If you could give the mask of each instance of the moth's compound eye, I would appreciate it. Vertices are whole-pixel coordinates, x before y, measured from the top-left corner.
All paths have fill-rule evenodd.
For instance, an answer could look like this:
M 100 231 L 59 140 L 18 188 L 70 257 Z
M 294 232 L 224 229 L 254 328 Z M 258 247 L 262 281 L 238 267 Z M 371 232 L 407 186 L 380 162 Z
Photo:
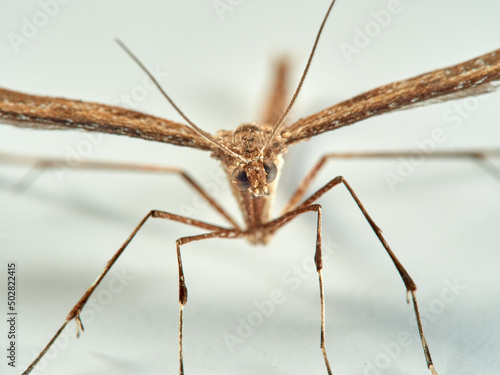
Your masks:
M 266 182 L 269 183 L 273 182 L 275 179 L 277 175 L 277 168 L 275 164 L 272 161 L 268 160 L 266 161 L 264 161 L 264 167 L 266 174 Z
M 246 172 L 243 168 L 239 166 L 240 167 L 236 167 L 232 173 L 232 177 L 233 181 L 237 188 L 243 191 L 249 189 L 250 185 L 250 184 L 247 173 Z

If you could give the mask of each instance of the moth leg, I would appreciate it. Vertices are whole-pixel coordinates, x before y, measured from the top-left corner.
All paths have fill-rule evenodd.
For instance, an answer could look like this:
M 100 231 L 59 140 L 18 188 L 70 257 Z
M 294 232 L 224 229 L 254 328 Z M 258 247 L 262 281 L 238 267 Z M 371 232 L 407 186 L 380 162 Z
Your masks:
M 193 188 L 207 201 L 207 203 L 221 215 L 236 229 L 240 229 L 235 220 L 195 181 L 183 170 L 179 168 L 155 165 L 128 163 L 93 161 L 86 161 L 84 160 L 75 165 L 72 169 L 101 170 L 111 170 L 115 171 L 161 173 L 176 174 L 186 183 Z M 63 159 L 53 158 L 40 158 L 31 156 L 11 154 L 0 153 L 0 164 L 31 166 L 31 168 L 27 175 L 13 187 L 25 190 L 34 183 L 39 176 L 32 175 L 38 170 L 67 165 L 67 161 Z
M 74 319 L 76 320 L 78 329 L 77 334 L 83 331 L 83 325 L 80 316 L 81 311 L 90 297 L 131 241 L 150 217 L 159 218 L 171 220 L 204 229 L 221 233 L 223 233 L 218 236 L 223 238 L 224 234 L 235 233 L 233 236 L 237 236 L 241 231 L 237 230 L 227 229 L 200 221 L 162 211 L 152 210 L 145 216 L 135 228 L 126 240 L 114 255 L 108 262 L 103 270 L 90 287 L 72 309 L 59 329 L 49 342 L 41 352 L 23 373 L 23 375 L 27 375 L 31 373 L 34 368 L 48 351 L 57 339 L 69 322 Z
M 293 219 L 302 214 L 313 211 L 317 213 L 317 231 L 316 242 L 315 257 L 314 257 L 319 279 L 321 314 L 321 331 L 320 346 L 328 373 L 328 375 L 332 375 L 332 373 L 326 351 L 325 342 L 325 312 L 324 289 L 323 275 L 322 270 L 323 266 L 322 247 L 322 231 L 321 227 L 322 209 L 320 204 L 313 204 L 309 205 L 303 205 L 295 210 L 291 211 L 268 223 L 263 227 L 274 232 L 286 224 Z
M 287 212 L 296 207 L 305 194 L 314 179 L 327 162 L 333 159 L 347 159 L 362 158 L 373 159 L 377 158 L 381 159 L 386 158 L 406 157 L 410 158 L 423 153 L 418 150 L 413 151 L 398 151 L 376 152 L 359 152 L 333 153 L 325 155 L 318 161 L 303 179 L 284 208 L 282 212 Z M 446 151 L 436 151 L 424 156 L 425 158 L 432 159 L 470 159 L 478 161 L 480 166 L 495 177 L 500 180 L 500 169 L 494 165 L 488 162 L 488 158 L 500 157 L 500 149 L 491 149 L 492 150 Z
M 318 190 L 296 208 L 298 210 L 309 206 L 327 192 L 337 185 L 342 184 L 346 187 L 349 192 L 380 241 L 384 247 L 400 275 L 405 285 L 407 292 L 407 301 L 409 304 L 409 296 L 411 295 L 412 301 L 418 329 L 428 369 L 431 371 L 432 375 L 438 375 L 433 364 L 428 346 L 424 334 L 416 297 L 415 293 L 418 288 L 408 273 L 395 255 L 386 241 L 380 229 L 375 223 L 366 210 L 354 191 L 348 183 L 342 176 L 338 176 Z
M 274 125 L 279 119 L 281 115 L 285 110 L 288 103 L 287 93 L 288 95 L 287 85 L 287 81 L 289 73 L 289 63 L 285 55 L 276 62 L 275 68 L 273 85 L 267 97 L 262 113 L 261 124 L 267 124 Z
M 180 238 L 176 240 L 176 248 L 178 264 L 179 284 L 179 374 L 184 375 L 183 354 L 183 324 L 184 326 L 183 317 L 184 307 L 187 302 L 187 287 L 186 287 L 181 255 L 181 246 L 191 242 L 214 238 L 235 238 L 244 236 L 245 232 L 237 230 L 229 230 L 221 228 L 217 231 L 203 234 Z

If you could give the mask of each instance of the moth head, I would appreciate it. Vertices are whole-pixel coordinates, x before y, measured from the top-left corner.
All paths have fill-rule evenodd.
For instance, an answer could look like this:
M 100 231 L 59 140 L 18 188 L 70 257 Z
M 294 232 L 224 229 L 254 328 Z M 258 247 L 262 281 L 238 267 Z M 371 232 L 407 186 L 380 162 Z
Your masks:
M 232 172 L 232 182 L 240 191 L 249 191 L 256 196 L 260 196 L 268 194 L 268 185 L 272 183 L 276 179 L 278 171 L 275 163 L 271 159 L 251 161 L 245 164 L 238 165 Z

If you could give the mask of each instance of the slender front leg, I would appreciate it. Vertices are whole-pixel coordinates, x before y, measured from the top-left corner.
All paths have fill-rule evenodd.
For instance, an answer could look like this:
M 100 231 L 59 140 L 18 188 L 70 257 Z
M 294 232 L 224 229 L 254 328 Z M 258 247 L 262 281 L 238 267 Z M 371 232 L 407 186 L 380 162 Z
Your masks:
M 178 264 L 179 286 L 179 374 L 184 375 L 183 354 L 183 317 L 184 307 L 187 302 L 187 298 L 188 294 L 184 274 L 181 255 L 181 246 L 191 242 L 213 238 L 236 238 L 244 236 L 246 233 L 239 230 L 230 230 L 224 229 L 214 232 L 192 236 L 179 238 L 176 242 L 176 248 Z
M 385 239 L 380 229 L 375 223 L 366 210 L 352 188 L 342 176 L 338 176 L 332 180 L 312 195 L 299 206 L 298 209 L 309 206 L 327 192 L 337 185 L 342 184 L 346 187 L 375 233 L 390 257 L 399 273 L 405 285 L 407 292 L 407 302 L 409 302 L 409 295 L 411 294 L 418 329 L 422 345 L 428 368 L 433 375 L 438 375 L 433 364 L 430 353 L 424 334 L 416 297 L 415 292 L 418 288 L 410 276 L 393 252 Z
M 321 347 L 328 373 L 328 375 L 332 374 L 325 349 L 324 292 L 323 288 L 321 238 L 321 206 L 313 203 L 323 195 L 337 185 L 342 184 L 346 187 L 365 217 L 390 257 L 399 273 L 405 285 L 407 292 L 407 302 L 409 302 L 409 297 L 411 294 L 418 329 L 428 369 L 431 371 L 432 375 L 437 375 L 424 334 L 416 297 L 415 292 L 417 287 L 413 280 L 394 254 L 384 237 L 381 230 L 375 223 L 366 210 L 352 188 L 342 176 L 338 176 L 325 185 L 313 194 L 296 208 L 295 210 L 287 212 L 277 219 L 264 226 L 273 233 L 295 217 L 305 212 L 312 211 L 318 212 L 318 219 L 317 236 L 315 260 L 319 276 L 321 305 Z
M 416 149 L 415 151 L 397 151 L 375 152 L 359 152 L 333 153 L 325 155 L 318 161 L 300 183 L 289 201 L 285 206 L 282 213 L 284 213 L 296 208 L 299 202 L 304 196 L 307 190 L 321 169 L 325 166 L 327 162 L 333 159 L 349 159 L 360 158 L 375 159 L 403 157 L 411 157 L 422 153 Z M 493 165 L 486 163 L 488 157 L 500 157 L 500 149 L 492 149 L 490 150 L 448 151 L 437 151 L 425 156 L 425 158 L 434 159 L 470 159 L 478 161 L 483 168 L 498 179 L 500 179 L 500 170 Z
M 228 233 L 242 233 L 238 229 L 231 230 L 196 220 L 162 211 L 152 210 L 143 218 L 112 258 L 108 262 L 103 270 L 94 282 L 72 309 L 68 315 L 60 328 L 41 352 L 23 373 L 23 375 L 29 375 L 35 367 L 52 346 L 69 322 L 74 319 L 76 320 L 78 329 L 77 334 L 84 328 L 80 318 L 80 313 L 90 297 L 114 264 L 137 233 L 149 218 L 153 217 L 166 219 L 186 224 L 208 230 L 222 233 L 221 237 Z M 180 272 L 183 270 L 180 265 Z M 185 296 L 187 299 L 187 290 Z
M 332 375 L 332 373 L 326 351 L 325 340 L 325 309 L 324 286 L 322 270 L 323 266 L 322 255 L 322 228 L 321 230 L 322 215 L 321 206 L 318 204 L 310 204 L 312 205 L 303 206 L 293 211 L 287 213 L 265 225 L 264 228 L 273 232 L 274 232 L 298 216 L 307 212 L 311 212 L 312 211 L 317 213 L 317 230 L 315 254 L 315 263 L 319 279 L 321 314 L 321 329 L 320 348 L 321 348 L 328 375 Z

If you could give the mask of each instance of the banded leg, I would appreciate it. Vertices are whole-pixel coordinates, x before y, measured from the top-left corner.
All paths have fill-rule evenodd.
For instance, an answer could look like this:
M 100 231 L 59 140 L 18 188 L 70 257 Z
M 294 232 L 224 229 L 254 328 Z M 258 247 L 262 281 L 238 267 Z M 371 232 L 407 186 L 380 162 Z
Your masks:
M 184 375 L 183 354 L 183 317 L 184 307 L 187 302 L 187 290 L 182 263 L 181 252 L 181 246 L 191 242 L 214 238 L 236 238 L 244 236 L 246 233 L 239 230 L 232 230 L 219 228 L 219 230 L 213 232 L 192 236 L 179 238 L 176 242 L 176 248 L 178 264 L 179 284 L 179 374 Z
M 282 212 L 287 212 L 295 208 L 303 197 L 320 170 L 325 166 L 327 162 L 333 159 L 343 159 L 366 158 L 372 159 L 379 158 L 412 157 L 421 153 L 421 151 L 398 151 L 376 152 L 359 152 L 333 153 L 325 155 L 318 161 L 303 179 L 284 208 Z M 489 173 L 493 174 L 496 178 L 500 179 L 500 170 L 492 164 L 486 164 L 487 158 L 496 157 L 500 157 L 500 149 L 490 149 L 492 150 L 468 151 L 436 151 L 431 154 L 425 156 L 425 158 L 434 159 L 471 159 L 479 161 L 481 166 Z
M 305 213 L 313 211 L 317 213 L 317 231 L 316 242 L 315 257 L 314 257 L 319 279 L 321 314 L 321 327 L 320 348 L 321 348 L 328 375 L 332 375 L 332 373 L 326 351 L 325 340 L 325 309 L 324 286 L 322 270 L 323 266 L 322 247 L 322 233 L 321 224 L 322 220 L 321 205 L 317 204 L 313 204 L 309 205 L 305 205 L 293 211 L 289 212 L 274 220 L 266 224 L 264 228 L 274 232 L 298 216 Z
M 73 169 L 98 170 L 103 170 L 143 172 L 176 174 L 206 200 L 208 204 L 227 220 L 233 228 L 240 229 L 235 220 L 195 181 L 186 172 L 179 168 L 162 166 L 130 163 L 104 162 L 98 161 L 82 161 L 73 167 Z M 38 169 L 44 169 L 60 165 L 66 165 L 65 159 L 51 158 L 39 158 L 31 156 L 11 154 L 0 153 L 0 164 L 31 166 L 31 169 L 25 177 L 21 180 L 22 183 L 15 184 L 26 189 L 26 185 L 30 185 L 35 182 L 30 175 L 33 170 Z
M 271 226 L 271 230 L 274 231 L 278 229 L 290 220 L 289 215 L 293 216 L 295 212 L 314 206 L 313 203 L 323 195 L 337 185 L 343 184 L 347 189 L 387 252 L 400 275 L 405 285 L 407 292 L 407 301 L 409 304 L 409 296 L 411 296 L 418 329 L 428 369 L 431 371 L 432 375 L 437 375 L 424 334 L 416 297 L 415 292 L 417 287 L 413 280 L 394 254 L 384 237 L 381 230 L 375 223 L 366 210 L 352 188 L 342 176 L 338 176 L 318 190 L 302 203 L 294 210 L 286 213 L 274 221 L 267 224 Z M 325 330 L 324 315 L 324 302 L 323 291 L 321 291 L 322 317 L 321 325 L 322 346 L 323 354 L 329 375 L 331 375 L 331 371 L 329 366 L 324 347 L 324 334 Z M 321 272 L 318 271 L 320 280 L 320 287 L 322 288 L 323 281 Z M 278 222 L 274 228 L 272 226 L 274 222 Z M 317 235 L 321 235 L 320 228 Z
M 126 240 L 114 255 L 108 262 L 103 270 L 90 287 L 72 309 L 59 329 L 46 346 L 30 365 L 23 373 L 23 375 L 29 375 L 35 367 L 51 347 L 71 320 L 75 319 L 78 328 L 77 335 L 83 330 L 83 325 L 80 318 L 80 313 L 90 297 L 106 275 L 135 236 L 149 218 L 162 218 L 186 224 L 211 231 L 223 233 L 219 236 L 224 237 L 224 234 L 229 235 L 229 233 L 242 233 L 237 229 L 227 229 L 200 221 L 162 211 L 152 210 L 145 216 L 135 228 Z M 184 298 L 187 299 L 187 291 L 184 284 Z M 182 266 L 180 265 L 179 271 L 183 281 Z

